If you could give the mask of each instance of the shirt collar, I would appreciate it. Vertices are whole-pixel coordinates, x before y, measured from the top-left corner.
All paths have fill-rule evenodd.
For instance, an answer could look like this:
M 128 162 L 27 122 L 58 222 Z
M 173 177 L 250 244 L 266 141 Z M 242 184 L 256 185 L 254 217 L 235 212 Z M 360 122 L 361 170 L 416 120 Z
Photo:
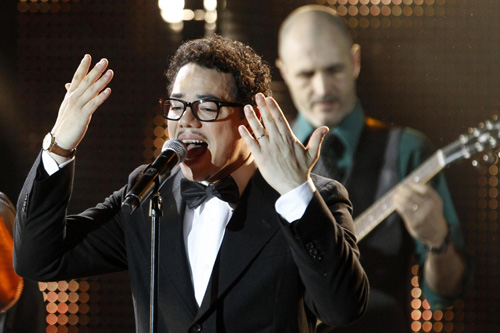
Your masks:
M 256 164 L 251 156 L 245 163 L 232 173 L 230 175 L 234 180 L 238 187 L 239 192 L 240 196 L 241 196 L 247 185 L 250 179 L 254 173 L 256 169 Z M 207 185 L 210 183 L 206 181 L 201 181 L 202 184 Z
M 235 181 L 238 186 L 239 192 L 241 197 L 242 194 L 249 182 L 256 169 L 256 165 L 252 157 L 251 161 L 249 161 L 245 164 L 236 170 L 231 174 L 232 177 Z
M 347 166 L 351 164 L 355 150 L 359 142 L 365 121 L 365 115 L 361 103 L 357 101 L 354 108 L 342 121 L 338 126 L 330 129 L 339 139 L 343 144 L 345 148 L 342 160 Z M 315 129 L 303 116 L 299 113 L 293 125 L 293 129 L 294 133 L 301 142 L 306 142 Z
M 342 122 L 337 126 L 332 129 L 333 133 L 341 140 L 345 147 L 345 154 L 352 160 L 355 151 L 360 139 L 364 126 L 365 121 L 365 117 L 364 112 L 361 105 L 358 100 L 352 112 L 346 116 Z

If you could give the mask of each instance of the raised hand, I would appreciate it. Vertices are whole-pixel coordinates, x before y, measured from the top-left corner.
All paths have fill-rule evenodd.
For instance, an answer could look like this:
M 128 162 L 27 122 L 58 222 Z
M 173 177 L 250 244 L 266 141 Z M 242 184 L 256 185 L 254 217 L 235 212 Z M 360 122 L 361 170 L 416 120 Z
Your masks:
M 318 160 L 321 143 L 325 135 L 328 131 L 328 127 L 322 127 L 315 130 L 310 139 L 306 148 L 294 135 L 283 113 L 274 99 L 270 97 L 266 97 L 262 94 L 257 94 L 255 98 L 257 105 L 257 112 L 249 105 L 245 105 L 245 116 L 254 135 L 244 126 L 239 127 L 240 134 L 251 151 L 256 164 L 265 180 L 282 195 L 304 183 L 309 178 L 311 169 Z M 262 119 L 258 118 L 257 113 L 259 113 Z
M 65 86 L 67 91 L 63 101 L 59 109 L 57 120 L 51 132 L 55 136 L 57 144 L 61 147 L 69 150 L 77 147 L 83 138 L 88 128 L 91 117 L 96 110 L 110 95 L 111 89 L 106 87 L 113 77 L 113 70 L 106 70 L 109 61 L 103 59 L 95 65 L 93 69 L 89 72 L 91 61 L 91 55 L 85 55 L 82 60 L 75 73 L 71 82 Z

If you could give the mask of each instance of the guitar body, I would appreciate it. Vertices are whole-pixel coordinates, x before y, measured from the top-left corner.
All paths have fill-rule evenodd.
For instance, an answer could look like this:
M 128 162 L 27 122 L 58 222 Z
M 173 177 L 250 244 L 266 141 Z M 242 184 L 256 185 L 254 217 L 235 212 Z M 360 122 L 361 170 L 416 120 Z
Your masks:
M 23 280 L 14 272 L 12 255 L 13 251 L 13 239 L 12 235 L 15 216 L 14 206 L 4 194 L 0 192 L 0 313 L 7 310 L 15 304 L 19 298 L 23 287 Z

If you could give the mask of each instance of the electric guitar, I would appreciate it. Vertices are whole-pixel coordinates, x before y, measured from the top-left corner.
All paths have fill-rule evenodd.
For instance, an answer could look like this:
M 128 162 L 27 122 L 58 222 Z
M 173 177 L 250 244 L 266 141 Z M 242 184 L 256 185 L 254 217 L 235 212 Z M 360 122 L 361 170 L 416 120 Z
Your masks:
M 467 159 L 477 153 L 485 152 L 497 148 L 500 144 L 500 121 L 496 115 L 493 120 L 482 123 L 476 128 L 470 128 L 467 134 L 460 135 L 459 139 L 438 150 L 428 159 L 399 183 L 385 194 L 354 220 L 355 234 L 359 243 L 360 239 L 361 240 L 392 213 L 395 209 L 393 202 L 393 197 L 398 187 L 406 184 L 415 183 L 426 183 L 431 179 L 446 166 L 451 163 L 463 159 Z

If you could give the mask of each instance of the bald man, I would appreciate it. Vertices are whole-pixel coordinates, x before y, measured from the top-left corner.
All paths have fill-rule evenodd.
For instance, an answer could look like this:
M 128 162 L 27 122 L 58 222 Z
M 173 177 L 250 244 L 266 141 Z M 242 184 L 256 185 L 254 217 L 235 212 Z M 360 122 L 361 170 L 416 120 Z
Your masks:
M 361 104 L 356 95 L 356 80 L 360 72 L 360 46 L 354 43 L 343 19 L 331 8 L 315 5 L 309 5 L 297 9 L 288 16 L 281 26 L 279 36 L 279 58 L 276 63 L 288 87 L 295 106 L 299 112 L 293 131 L 304 144 L 316 128 L 326 125 L 331 129 L 324 141 L 319 162 L 313 172 L 340 180 L 346 187 L 353 203 L 355 217 L 431 155 L 433 151 L 427 139 L 420 133 L 407 128 L 392 127 L 379 121 L 366 117 Z M 433 309 L 440 309 L 452 305 L 463 289 L 467 267 L 464 257 L 464 242 L 459 223 L 443 175 L 439 175 L 433 181 L 433 186 L 415 183 L 400 187 L 393 198 L 397 215 L 393 214 L 359 243 L 362 263 L 369 277 L 371 292 L 367 311 L 361 320 L 346 329 L 339 329 L 334 332 L 410 332 L 410 290 L 411 266 L 416 263 L 420 266 L 419 284 Z

